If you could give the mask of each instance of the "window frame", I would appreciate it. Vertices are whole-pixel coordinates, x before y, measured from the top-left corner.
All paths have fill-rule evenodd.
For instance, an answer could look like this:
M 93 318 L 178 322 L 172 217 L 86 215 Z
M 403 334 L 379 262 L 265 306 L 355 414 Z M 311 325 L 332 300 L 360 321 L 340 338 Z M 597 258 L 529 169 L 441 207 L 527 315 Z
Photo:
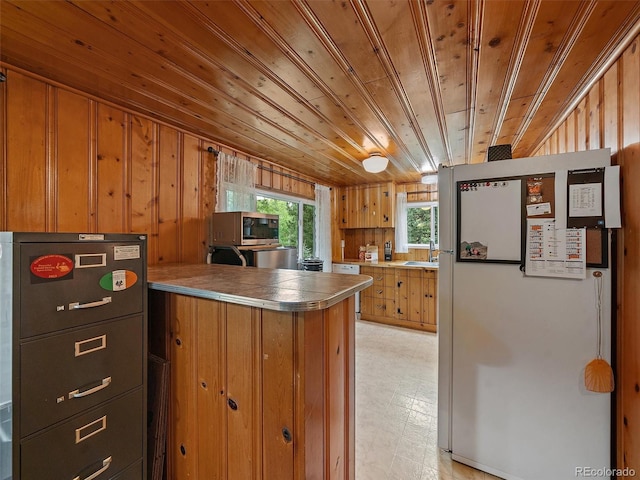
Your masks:
M 304 218 L 303 205 L 312 205 L 317 212 L 317 208 L 316 201 L 309 199 L 281 193 L 277 193 L 269 190 L 256 189 L 256 203 L 259 197 L 263 197 L 271 199 L 289 202 L 298 204 L 298 247 L 297 245 L 298 253 L 298 260 L 303 261 L 303 228 Z M 314 228 L 313 236 L 315 245 L 317 231 L 316 233 Z
M 407 208 L 405 213 L 407 226 L 407 234 L 408 236 L 409 224 L 409 218 L 408 220 L 409 209 L 414 208 L 418 208 L 431 207 L 432 211 L 431 220 L 431 239 L 434 243 L 434 248 L 439 250 L 439 234 L 437 239 L 433 238 L 434 227 L 437 227 L 437 223 L 434 217 L 433 212 L 433 207 L 436 207 L 438 211 L 438 219 L 439 217 L 439 201 L 407 201 Z M 430 244 L 414 243 L 409 243 L 407 238 L 407 244 L 408 248 L 419 249 L 430 249 Z

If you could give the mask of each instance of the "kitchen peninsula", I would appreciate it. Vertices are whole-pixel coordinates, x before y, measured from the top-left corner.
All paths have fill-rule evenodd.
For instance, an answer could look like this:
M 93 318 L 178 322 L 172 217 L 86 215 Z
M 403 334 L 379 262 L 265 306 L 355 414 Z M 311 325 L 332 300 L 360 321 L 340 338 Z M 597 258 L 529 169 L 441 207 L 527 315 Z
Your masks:
M 167 447 L 168 478 L 218 479 L 354 479 L 355 419 L 355 293 L 373 284 L 370 276 L 218 265 L 188 265 L 151 266 L 148 271 L 150 351 L 170 361 L 171 369 Z

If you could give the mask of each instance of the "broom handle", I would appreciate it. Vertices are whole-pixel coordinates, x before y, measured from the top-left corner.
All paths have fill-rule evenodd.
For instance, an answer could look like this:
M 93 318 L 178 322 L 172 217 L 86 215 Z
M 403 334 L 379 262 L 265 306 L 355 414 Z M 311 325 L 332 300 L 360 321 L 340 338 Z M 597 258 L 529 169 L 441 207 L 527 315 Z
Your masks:
M 600 271 L 596 271 L 592 273 L 595 278 L 596 299 L 597 321 L 597 358 L 601 359 L 602 333 L 602 329 L 601 325 L 602 321 L 601 315 L 602 305 L 602 274 Z

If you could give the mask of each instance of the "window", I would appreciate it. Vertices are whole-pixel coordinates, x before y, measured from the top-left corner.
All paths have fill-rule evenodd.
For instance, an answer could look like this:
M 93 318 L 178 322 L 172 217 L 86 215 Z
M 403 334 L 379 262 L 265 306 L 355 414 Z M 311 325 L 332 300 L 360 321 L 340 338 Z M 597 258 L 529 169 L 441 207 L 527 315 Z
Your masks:
M 268 196 L 262 192 L 258 192 L 257 197 L 257 211 L 261 213 L 275 214 L 279 215 L 279 240 L 282 245 L 289 246 L 293 246 L 298 248 L 298 255 L 300 259 L 313 257 L 315 240 L 314 228 L 315 206 L 313 202 L 298 198 L 272 195 Z
M 438 229 L 438 204 L 433 202 L 407 202 L 407 223 L 408 243 L 411 248 L 429 247 L 431 241 L 436 249 L 438 247 L 439 240 Z

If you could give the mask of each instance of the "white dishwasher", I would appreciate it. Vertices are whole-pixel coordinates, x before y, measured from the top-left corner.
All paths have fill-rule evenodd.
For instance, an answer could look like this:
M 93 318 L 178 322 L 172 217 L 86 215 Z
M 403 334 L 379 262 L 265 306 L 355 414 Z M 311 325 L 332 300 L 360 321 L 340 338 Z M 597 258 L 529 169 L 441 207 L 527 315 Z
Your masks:
M 360 265 L 354 264 L 332 263 L 332 273 L 351 274 L 356 275 L 360 274 Z M 356 315 L 360 314 L 360 292 L 355 293 L 355 307 Z

